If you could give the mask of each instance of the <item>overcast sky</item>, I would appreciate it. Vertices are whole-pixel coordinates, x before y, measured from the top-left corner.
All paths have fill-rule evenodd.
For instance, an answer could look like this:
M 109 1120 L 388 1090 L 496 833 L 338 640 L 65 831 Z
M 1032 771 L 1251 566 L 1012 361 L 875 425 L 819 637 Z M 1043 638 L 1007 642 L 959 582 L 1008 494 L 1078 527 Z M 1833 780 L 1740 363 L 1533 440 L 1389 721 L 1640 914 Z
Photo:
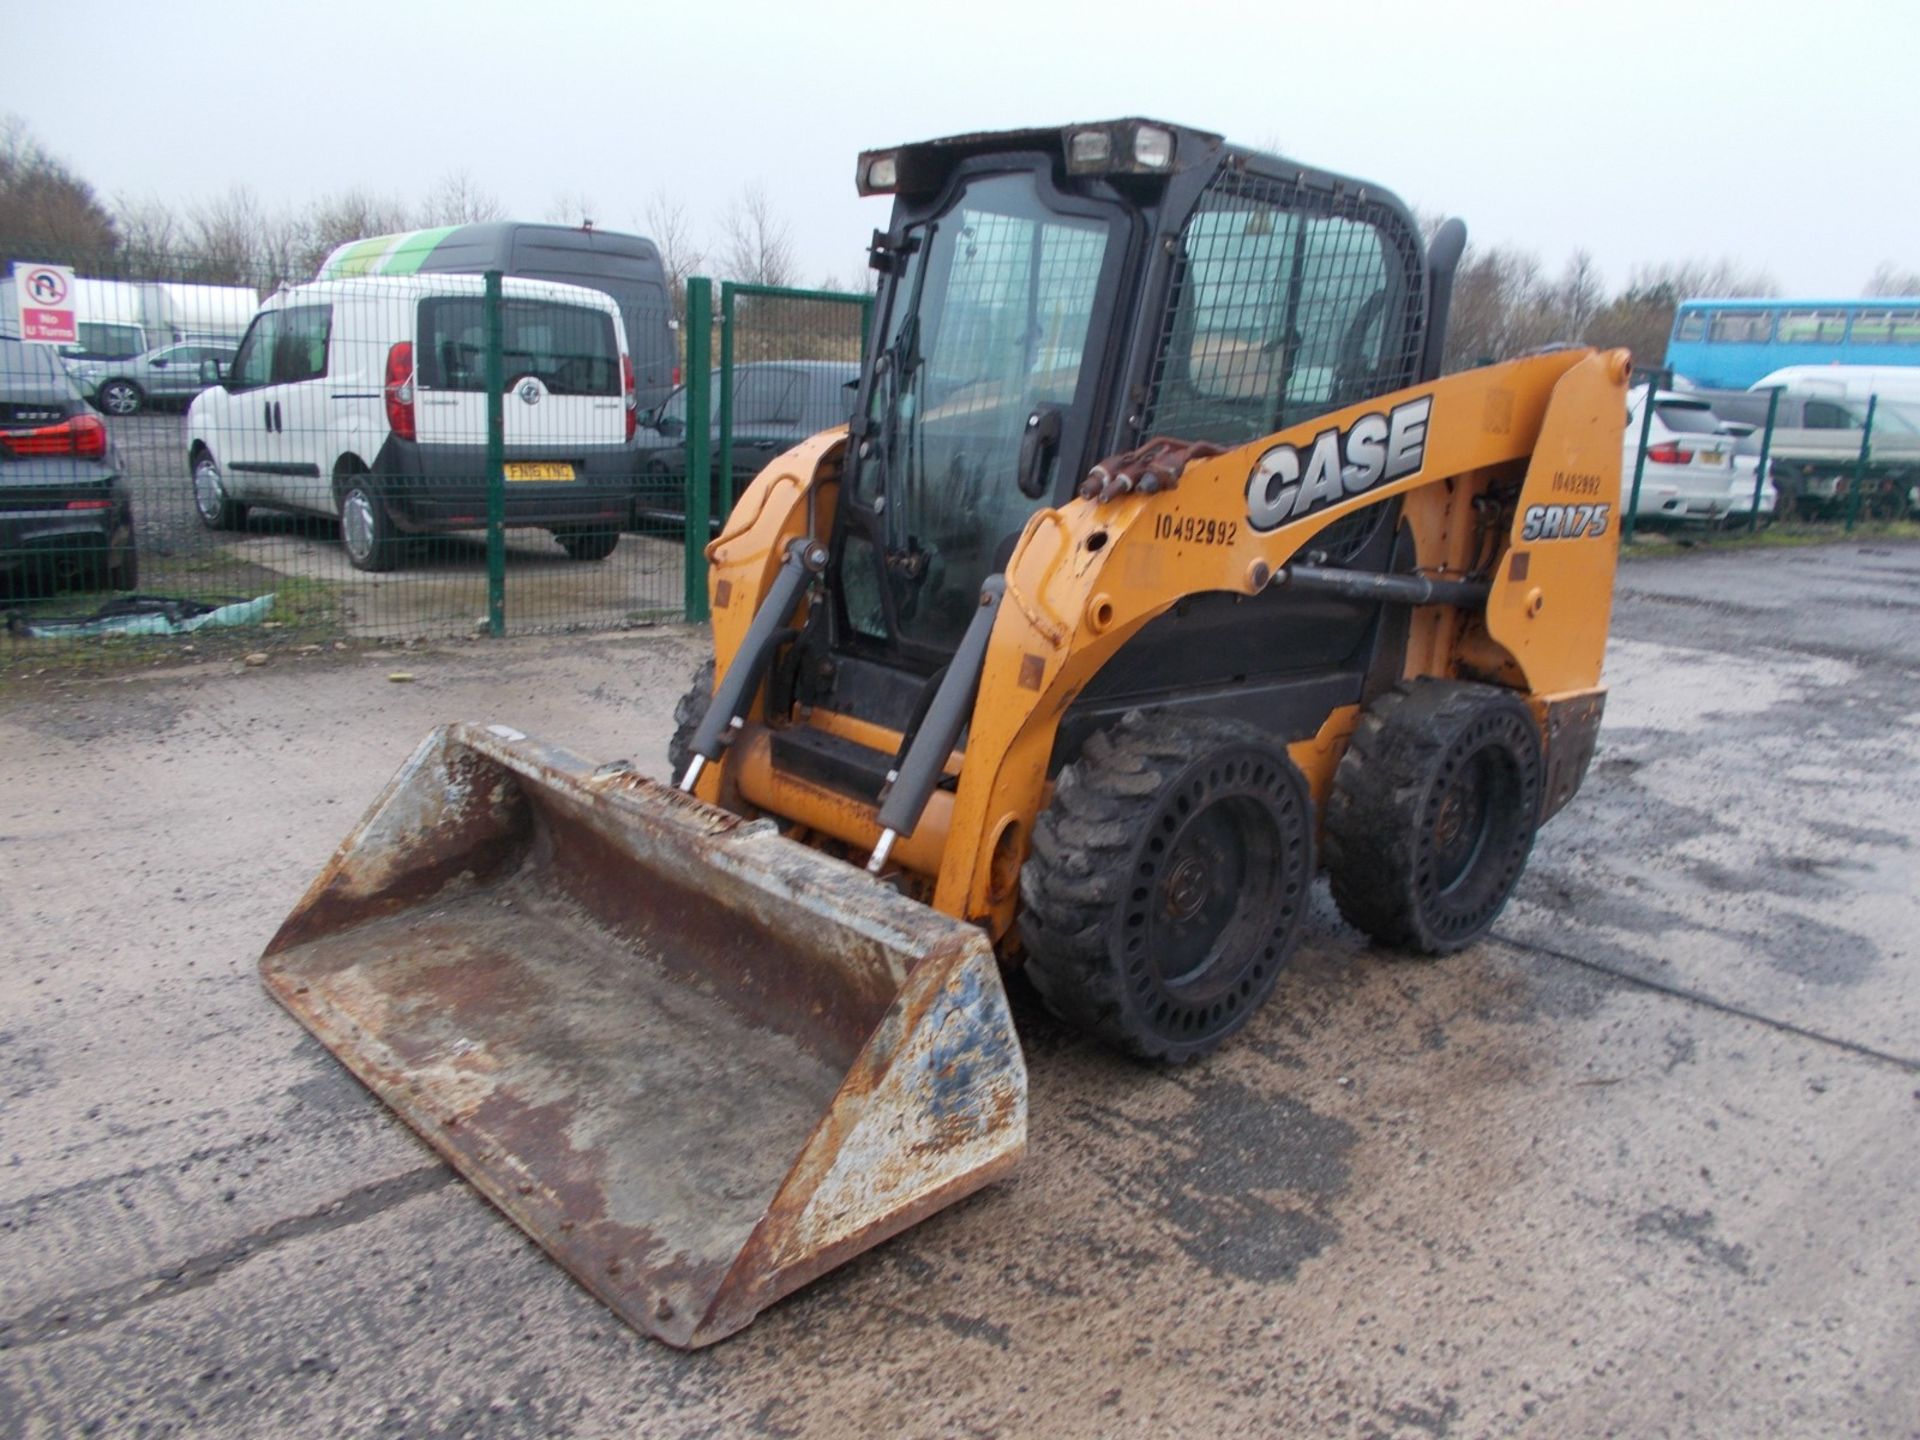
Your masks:
M 1259 3 L 1009 0 L 854 5 L 726 0 L 673 4 L 548 0 L 442 5 L 334 0 L 323 6 L 170 0 L 65 17 L 72 48 L 55 64 L 12 53 L 0 100 L 106 196 L 157 196 L 180 205 L 245 182 L 274 207 L 355 184 L 415 198 L 448 170 L 465 169 L 518 218 L 544 219 L 559 196 L 590 196 L 601 226 L 639 229 L 650 195 L 677 195 L 700 225 L 756 180 L 791 222 L 804 281 L 855 274 L 885 203 L 854 197 L 854 156 L 862 148 L 950 133 L 1136 114 L 1159 115 L 1382 184 L 1418 207 L 1463 216 L 1476 240 L 1530 248 L 1553 270 L 1584 246 L 1617 286 L 1637 262 L 1728 256 L 1768 270 L 1789 294 L 1855 294 L 1880 260 L 1920 270 L 1920 186 L 1912 181 L 1920 126 L 1920 6 L 1905 0 L 1768 3 Z M 0 0 L 0 21 L 18 46 L 45 4 Z

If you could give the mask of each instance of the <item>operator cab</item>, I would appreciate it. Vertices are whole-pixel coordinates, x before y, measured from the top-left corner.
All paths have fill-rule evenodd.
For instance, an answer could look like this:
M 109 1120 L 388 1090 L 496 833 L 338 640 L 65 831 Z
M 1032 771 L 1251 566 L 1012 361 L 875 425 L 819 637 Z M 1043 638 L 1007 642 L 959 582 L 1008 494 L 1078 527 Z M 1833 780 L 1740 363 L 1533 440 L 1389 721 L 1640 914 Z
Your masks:
M 833 601 L 802 643 L 799 698 L 903 730 L 977 610 L 982 582 L 1002 569 L 1034 511 L 1066 503 L 1092 464 L 1158 434 L 1238 446 L 1350 402 L 1398 390 L 1423 376 L 1430 285 L 1417 224 L 1397 199 L 1377 188 L 1227 145 L 1220 136 L 1159 121 L 1135 120 L 964 136 L 862 154 L 857 179 L 862 194 L 894 194 L 892 224 L 874 236 L 870 262 L 880 274 L 873 338 L 863 368 L 832 538 Z M 1172 688 L 1223 670 L 1218 650 L 1240 617 L 1209 617 L 1205 597 L 1140 635 L 1132 658 L 1101 680 L 1124 691 L 1143 668 Z M 1319 599 L 1300 612 L 1311 637 L 1280 663 L 1318 669 L 1366 647 L 1379 607 Z M 1385 569 L 1393 543 L 1391 506 L 1356 515 L 1359 528 L 1329 538 L 1345 560 Z

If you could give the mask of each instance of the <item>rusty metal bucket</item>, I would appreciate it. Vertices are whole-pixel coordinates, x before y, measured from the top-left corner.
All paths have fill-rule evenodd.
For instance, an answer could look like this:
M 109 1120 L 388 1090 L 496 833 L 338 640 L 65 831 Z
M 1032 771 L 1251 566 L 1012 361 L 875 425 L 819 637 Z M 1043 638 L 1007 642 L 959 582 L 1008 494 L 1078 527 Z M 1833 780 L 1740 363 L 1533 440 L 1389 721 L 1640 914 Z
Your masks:
M 600 768 L 500 727 L 457 725 L 435 731 L 409 760 L 279 930 L 260 963 L 266 986 L 376 1093 L 577 1278 L 634 1326 L 679 1347 L 703 1346 L 737 1331 L 774 1300 L 1005 1173 L 1025 1150 L 1027 1079 L 995 960 L 981 932 L 883 888 L 856 869 L 619 767 Z

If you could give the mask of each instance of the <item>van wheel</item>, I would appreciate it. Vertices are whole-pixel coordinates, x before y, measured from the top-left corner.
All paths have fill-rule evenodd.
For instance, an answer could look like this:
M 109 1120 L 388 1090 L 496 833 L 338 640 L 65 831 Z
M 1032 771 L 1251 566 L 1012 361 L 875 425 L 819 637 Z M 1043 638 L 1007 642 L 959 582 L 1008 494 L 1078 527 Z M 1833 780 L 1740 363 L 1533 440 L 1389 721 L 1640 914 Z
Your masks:
M 1135 1057 L 1177 1064 L 1205 1054 L 1245 1024 L 1271 993 L 1299 938 L 1314 870 L 1313 813 L 1307 783 L 1278 740 L 1250 726 L 1214 718 L 1133 712 L 1092 737 L 1060 774 L 1052 798 L 1038 819 L 1020 877 L 1025 973 L 1051 1012 L 1075 1027 Z
M 1379 943 L 1431 955 L 1459 950 L 1484 936 L 1504 907 L 1531 852 L 1541 805 L 1543 766 L 1537 725 L 1518 696 L 1497 686 L 1427 678 L 1407 683 L 1376 700 L 1363 715 L 1336 772 L 1325 818 L 1326 859 L 1333 897 L 1344 919 Z
M 338 501 L 341 538 L 350 563 L 363 572 L 389 571 L 397 563 L 399 551 L 398 538 L 385 506 L 363 471 L 343 477 L 338 483 Z
M 194 460 L 192 474 L 195 508 L 205 525 L 212 530 L 239 530 L 245 528 L 248 507 L 231 499 L 227 492 L 218 466 L 210 454 L 203 452 Z
M 557 530 L 553 532 L 555 538 L 572 560 L 586 562 L 602 561 L 612 555 L 619 541 L 618 530 L 581 529 L 577 530 Z

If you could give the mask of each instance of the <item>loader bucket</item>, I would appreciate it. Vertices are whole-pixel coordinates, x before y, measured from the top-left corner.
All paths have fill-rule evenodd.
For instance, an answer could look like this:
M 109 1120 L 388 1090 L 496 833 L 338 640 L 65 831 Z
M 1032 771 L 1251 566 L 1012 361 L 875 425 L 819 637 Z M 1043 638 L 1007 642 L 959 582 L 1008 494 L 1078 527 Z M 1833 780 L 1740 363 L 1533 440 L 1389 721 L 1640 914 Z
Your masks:
M 352 1071 L 579 1280 L 635 1327 L 682 1348 L 708 1344 L 740 1329 L 772 1301 L 1007 1172 L 1025 1149 L 1027 1079 L 995 960 L 983 933 L 886 889 L 855 868 L 617 766 L 594 766 L 500 727 L 456 725 L 434 732 L 408 761 L 274 937 L 260 964 L 267 987 Z

